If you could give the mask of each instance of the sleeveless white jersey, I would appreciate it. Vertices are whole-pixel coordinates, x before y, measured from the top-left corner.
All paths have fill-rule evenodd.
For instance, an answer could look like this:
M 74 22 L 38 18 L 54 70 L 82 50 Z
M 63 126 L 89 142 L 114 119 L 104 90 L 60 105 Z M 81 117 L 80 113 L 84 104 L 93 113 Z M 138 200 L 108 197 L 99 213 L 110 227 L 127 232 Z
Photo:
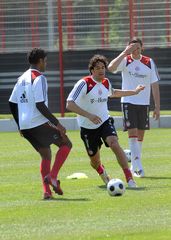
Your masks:
M 19 77 L 10 97 L 9 101 L 18 104 L 19 122 L 19 126 L 21 130 L 26 129 L 28 129 L 36 127 L 46 122 L 48 122 L 48 119 L 43 116 L 38 110 L 36 107 L 36 103 L 38 102 L 42 102 L 44 101 L 47 107 L 48 102 L 47 97 L 47 81 L 45 77 L 37 70 L 33 69 L 28 69 L 23 75 Z
M 138 94 L 137 95 L 122 97 L 121 100 L 122 103 L 130 103 L 140 105 L 149 105 L 150 103 L 151 84 L 158 81 L 159 77 L 157 69 L 152 59 L 148 57 L 142 55 L 140 59 L 138 60 L 133 59 L 129 54 L 128 56 L 123 59 L 115 72 L 121 71 L 122 73 L 122 89 L 125 90 L 131 90 L 135 89 L 138 85 L 144 85 L 145 89 Z
M 98 82 L 93 79 L 92 76 L 87 76 L 77 82 L 67 98 L 68 101 L 73 101 L 81 108 L 90 113 L 94 114 L 98 116 L 102 119 L 102 123 L 97 125 L 90 121 L 88 118 L 78 115 L 78 123 L 80 127 L 83 127 L 89 129 L 95 129 L 97 128 L 104 122 L 109 118 L 107 102 L 108 102 L 108 97 L 113 94 L 112 93 L 112 87 L 108 79 L 106 77 L 102 82 Z

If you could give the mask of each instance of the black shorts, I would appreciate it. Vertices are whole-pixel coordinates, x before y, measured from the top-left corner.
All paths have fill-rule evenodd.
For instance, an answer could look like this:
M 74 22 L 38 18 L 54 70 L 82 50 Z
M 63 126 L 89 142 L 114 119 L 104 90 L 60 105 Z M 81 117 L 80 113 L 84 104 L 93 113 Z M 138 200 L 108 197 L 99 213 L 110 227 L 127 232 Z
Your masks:
M 111 117 L 103 123 L 99 128 L 95 129 L 88 129 L 81 127 L 81 131 L 80 133 L 88 154 L 90 156 L 94 156 L 100 148 L 103 143 L 104 142 L 106 146 L 107 147 L 108 147 L 107 143 L 105 141 L 108 136 L 117 136 L 117 134 L 114 125 L 114 121 L 112 117 Z M 102 141 L 103 139 L 103 142 Z
M 138 128 L 136 129 L 143 130 L 147 130 L 150 128 L 149 121 L 149 105 L 136 105 L 128 103 L 123 103 L 122 106 L 122 110 L 124 115 L 123 124 L 124 131 L 126 131 L 129 129 Z
M 44 124 L 34 128 L 23 130 L 21 130 L 22 135 L 23 133 L 24 138 L 26 138 L 37 151 L 41 148 L 49 148 L 51 144 L 57 145 L 58 147 L 62 140 L 60 133 L 53 125 L 48 122 Z

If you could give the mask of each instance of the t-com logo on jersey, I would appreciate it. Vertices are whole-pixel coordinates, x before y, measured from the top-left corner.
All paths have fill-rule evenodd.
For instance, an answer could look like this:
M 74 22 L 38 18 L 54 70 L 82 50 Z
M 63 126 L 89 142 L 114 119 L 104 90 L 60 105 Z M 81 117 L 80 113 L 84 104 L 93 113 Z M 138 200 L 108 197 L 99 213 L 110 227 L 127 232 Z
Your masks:
M 103 98 L 99 97 L 98 99 L 90 99 L 90 102 L 93 103 L 98 103 L 107 102 L 107 98 Z
M 28 100 L 26 96 L 26 92 L 24 91 L 25 92 L 21 95 L 20 99 L 20 103 L 28 103 Z

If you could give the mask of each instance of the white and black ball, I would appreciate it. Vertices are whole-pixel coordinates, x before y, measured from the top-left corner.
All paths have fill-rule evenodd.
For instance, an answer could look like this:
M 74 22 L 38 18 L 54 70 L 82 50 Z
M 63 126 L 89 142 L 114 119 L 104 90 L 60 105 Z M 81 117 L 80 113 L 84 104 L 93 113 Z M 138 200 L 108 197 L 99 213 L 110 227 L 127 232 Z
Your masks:
M 107 186 L 107 190 L 110 196 L 120 196 L 124 194 L 125 190 L 125 186 L 122 180 L 118 179 L 112 179 L 108 182 Z
M 127 158 L 127 161 L 130 162 L 131 162 L 131 151 L 129 149 L 125 149 L 124 152 Z

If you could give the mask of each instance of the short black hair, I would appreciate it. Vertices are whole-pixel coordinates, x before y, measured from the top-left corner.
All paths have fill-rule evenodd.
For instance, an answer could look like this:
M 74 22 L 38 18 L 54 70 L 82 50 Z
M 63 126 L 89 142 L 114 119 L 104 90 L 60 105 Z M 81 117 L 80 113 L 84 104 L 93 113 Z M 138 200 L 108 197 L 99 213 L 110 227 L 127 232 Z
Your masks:
M 90 59 L 88 67 L 91 74 L 92 72 L 90 71 L 92 71 L 98 62 L 102 62 L 104 65 L 107 70 L 107 68 L 108 62 L 106 57 L 102 55 L 95 55 Z
M 133 39 L 129 41 L 129 45 L 132 43 L 138 43 L 142 46 L 141 47 L 143 46 L 142 40 L 138 38 L 134 37 Z
M 27 59 L 30 64 L 36 64 L 38 63 L 40 59 L 44 59 L 47 55 L 47 54 L 43 49 L 39 48 L 34 48 L 30 50 L 27 55 Z

